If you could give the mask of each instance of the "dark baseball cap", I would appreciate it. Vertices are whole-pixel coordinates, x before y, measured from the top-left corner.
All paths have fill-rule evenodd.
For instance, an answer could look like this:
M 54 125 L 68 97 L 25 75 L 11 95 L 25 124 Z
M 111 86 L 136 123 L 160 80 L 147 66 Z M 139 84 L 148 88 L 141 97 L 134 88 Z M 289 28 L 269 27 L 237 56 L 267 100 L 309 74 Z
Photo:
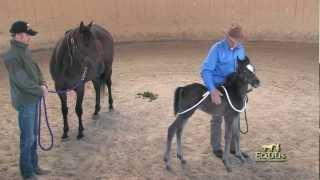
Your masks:
M 38 32 L 33 30 L 27 22 L 23 21 L 17 21 L 13 23 L 9 31 L 9 32 L 14 34 L 21 33 L 25 33 L 32 36 L 35 36 Z

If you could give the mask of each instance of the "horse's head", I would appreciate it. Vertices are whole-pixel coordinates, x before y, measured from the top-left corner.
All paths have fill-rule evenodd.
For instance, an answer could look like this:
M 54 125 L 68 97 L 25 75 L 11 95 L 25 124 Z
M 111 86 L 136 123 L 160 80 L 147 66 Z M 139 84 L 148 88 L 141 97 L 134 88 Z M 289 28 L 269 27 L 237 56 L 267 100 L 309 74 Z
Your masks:
M 241 80 L 242 82 L 246 84 L 250 84 L 252 87 L 256 88 L 260 86 L 260 81 L 256 75 L 255 73 L 255 69 L 253 65 L 250 62 L 249 58 L 246 55 L 244 60 L 238 60 L 238 66 L 236 74 Z
M 93 24 L 93 22 L 89 23 L 91 24 L 86 25 L 82 22 L 81 22 L 78 28 L 71 30 L 66 32 L 66 37 L 68 45 L 68 51 L 70 51 L 73 58 L 71 58 L 80 62 L 80 64 L 84 64 L 89 65 L 87 64 L 96 59 L 100 52 L 96 38 L 91 29 Z

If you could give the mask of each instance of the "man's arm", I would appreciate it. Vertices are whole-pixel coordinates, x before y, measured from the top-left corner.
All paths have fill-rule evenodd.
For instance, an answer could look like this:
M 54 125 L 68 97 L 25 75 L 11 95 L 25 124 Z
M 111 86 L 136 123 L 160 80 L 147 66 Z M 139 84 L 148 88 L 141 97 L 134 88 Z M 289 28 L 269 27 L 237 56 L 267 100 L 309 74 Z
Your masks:
M 43 77 L 43 75 L 38 65 L 36 64 L 38 63 L 35 63 L 37 70 L 40 80 L 41 84 L 42 85 L 47 87 L 47 84 Z
M 5 64 L 8 71 L 10 80 L 14 83 L 20 88 L 24 91 L 33 95 L 41 97 L 42 95 L 43 97 L 43 90 L 40 85 L 39 85 L 31 79 L 25 71 L 23 67 L 18 61 L 16 58 L 11 58 L 9 59 L 5 59 Z
M 237 57 L 238 57 L 239 60 L 244 60 L 246 55 L 244 47 L 241 45 L 239 48 Z
M 218 59 L 218 55 L 217 46 L 213 46 L 210 50 L 207 57 L 204 62 L 202 66 L 201 75 L 204 82 L 206 86 L 209 90 L 211 93 L 211 91 L 216 89 L 215 84 L 213 78 L 213 73 L 215 69 Z

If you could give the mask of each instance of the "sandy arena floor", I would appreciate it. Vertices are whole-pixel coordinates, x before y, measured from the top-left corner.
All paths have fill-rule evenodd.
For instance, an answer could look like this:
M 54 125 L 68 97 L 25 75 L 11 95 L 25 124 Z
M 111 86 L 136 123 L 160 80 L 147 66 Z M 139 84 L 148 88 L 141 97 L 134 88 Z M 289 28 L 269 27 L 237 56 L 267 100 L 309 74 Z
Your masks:
M 262 83 L 261 87 L 250 93 L 249 112 L 249 133 L 241 136 L 241 148 L 254 159 L 242 165 L 232 155 L 233 173 L 227 173 L 222 162 L 212 154 L 209 139 L 209 115 L 198 111 L 188 123 L 183 134 L 183 146 L 185 157 L 188 162 L 183 168 L 175 157 L 175 139 L 172 154 L 172 172 L 167 172 L 162 159 L 165 146 L 167 128 L 174 118 L 173 113 L 173 94 L 176 87 L 194 82 L 201 82 L 199 71 L 202 62 L 205 57 L 212 42 L 199 41 L 176 42 L 137 43 L 117 44 L 113 72 L 113 88 L 115 112 L 107 112 L 107 101 L 104 97 L 102 113 L 99 119 L 93 120 L 91 116 L 94 106 L 94 91 L 91 83 L 87 84 L 84 106 L 84 114 L 85 138 L 81 141 L 76 140 L 78 125 L 76 116 L 74 112 L 75 98 L 74 94 L 70 92 L 69 107 L 70 138 L 67 142 L 61 142 L 62 128 L 62 116 L 60 112 L 60 101 L 56 95 L 48 95 L 49 118 L 54 132 L 54 147 L 52 151 L 48 152 L 39 151 L 41 165 L 51 170 L 51 174 L 39 179 L 77 179 L 81 180 L 118 179 L 229 179 L 245 180 L 250 179 L 290 179 L 305 180 L 318 179 L 319 169 L 319 101 L 318 87 L 319 81 L 318 46 L 313 44 L 264 42 L 251 42 L 246 45 L 248 54 L 257 70 L 257 74 Z M 0 117 L 0 180 L 20 178 L 18 165 L 19 153 L 19 132 L 16 113 L 11 106 L 10 101 L 7 74 L 1 58 L 0 69 L 0 102 L 1 106 Z M 288 161 L 283 163 L 255 162 L 254 157 L 256 151 L 261 151 L 262 144 L 281 143 L 283 152 L 288 154 Z M 52 89 L 53 83 L 49 74 L 48 65 L 51 50 L 43 50 L 33 53 Z M 150 102 L 144 99 L 137 98 L 136 93 L 150 91 L 159 95 L 157 100 Z M 48 133 L 43 133 L 43 142 L 48 142 L 49 138 Z M 43 126 L 42 131 L 47 131 Z

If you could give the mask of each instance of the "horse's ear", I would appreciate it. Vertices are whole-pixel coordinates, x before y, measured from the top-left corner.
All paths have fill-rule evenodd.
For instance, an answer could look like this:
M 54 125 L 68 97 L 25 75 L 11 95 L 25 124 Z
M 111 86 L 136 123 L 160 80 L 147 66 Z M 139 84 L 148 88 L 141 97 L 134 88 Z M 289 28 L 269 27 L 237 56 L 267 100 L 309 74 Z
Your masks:
M 71 30 L 67 30 L 66 32 L 65 30 L 65 35 L 69 33 Z
M 90 29 L 94 23 L 92 20 L 87 27 Z
M 80 29 L 80 31 L 81 31 L 85 30 L 85 26 L 82 20 L 80 23 L 80 27 L 79 25 Z

